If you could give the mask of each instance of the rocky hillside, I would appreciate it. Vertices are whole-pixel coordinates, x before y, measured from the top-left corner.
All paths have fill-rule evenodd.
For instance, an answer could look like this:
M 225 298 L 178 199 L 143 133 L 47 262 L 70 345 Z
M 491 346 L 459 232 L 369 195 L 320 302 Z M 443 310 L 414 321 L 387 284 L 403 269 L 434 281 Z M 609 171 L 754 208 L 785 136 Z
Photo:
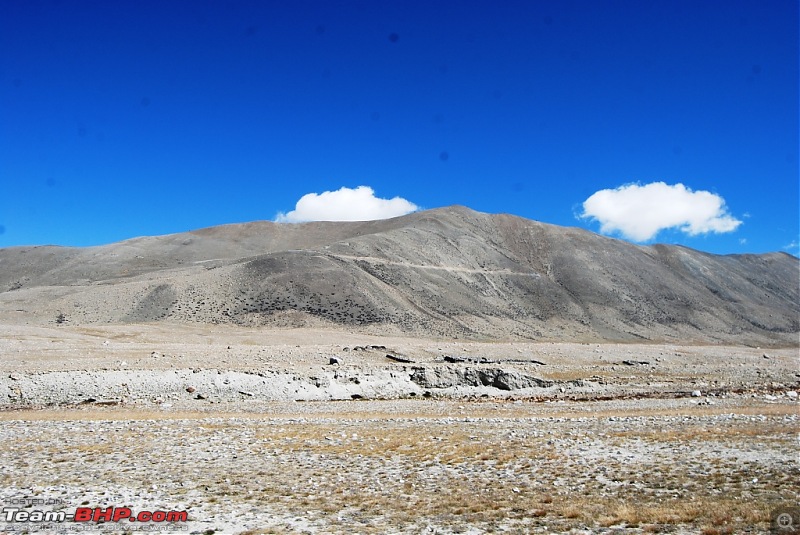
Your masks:
M 40 324 L 66 323 L 193 322 L 255 326 L 335 326 L 362 332 L 402 332 L 421 336 L 508 339 L 520 338 L 580 341 L 621 340 L 797 345 L 800 328 L 800 261 L 785 253 L 717 256 L 679 246 L 639 246 L 579 229 L 553 226 L 505 214 L 489 215 L 458 206 L 420 212 L 390 220 L 352 223 L 279 224 L 264 222 L 230 225 L 165 236 L 141 238 L 92 248 L 24 247 L 0 249 L 0 322 Z

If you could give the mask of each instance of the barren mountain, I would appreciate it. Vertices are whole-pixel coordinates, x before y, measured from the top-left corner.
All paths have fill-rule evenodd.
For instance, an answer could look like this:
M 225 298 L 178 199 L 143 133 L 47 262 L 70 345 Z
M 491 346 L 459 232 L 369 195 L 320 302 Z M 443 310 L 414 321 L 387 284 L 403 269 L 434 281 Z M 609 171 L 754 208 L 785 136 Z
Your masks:
M 447 207 L 381 221 L 342 223 L 277 224 L 268 222 L 228 225 L 166 236 L 139 238 L 99 247 L 71 248 L 49 246 L 0 248 L 0 323 L 71 324 L 149 322 L 193 322 L 255 326 L 335 326 L 358 332 L 388 332 L 440 337 L 590 341 L 621 340 L 797 345 L 800 328 L 800 261 L 785 253 L 717 256 L 678 246 L 639 246 L 579 229 L 554 226 L 509 215 L 484 214 L 461 207 Z

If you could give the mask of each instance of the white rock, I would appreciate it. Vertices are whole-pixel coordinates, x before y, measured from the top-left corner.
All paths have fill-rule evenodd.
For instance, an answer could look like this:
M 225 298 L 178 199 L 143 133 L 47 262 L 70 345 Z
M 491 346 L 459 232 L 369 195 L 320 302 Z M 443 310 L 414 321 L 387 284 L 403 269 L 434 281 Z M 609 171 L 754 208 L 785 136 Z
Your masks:
M 787 391 L 786 394 L 786 396 L 793 399 L 797 399 L 798 397 L 798 392 L 796 391 Z
M 701 393 L 699 390 L 693 390 L 691 394 L 692 397 L 701 397 L 702 394 Z

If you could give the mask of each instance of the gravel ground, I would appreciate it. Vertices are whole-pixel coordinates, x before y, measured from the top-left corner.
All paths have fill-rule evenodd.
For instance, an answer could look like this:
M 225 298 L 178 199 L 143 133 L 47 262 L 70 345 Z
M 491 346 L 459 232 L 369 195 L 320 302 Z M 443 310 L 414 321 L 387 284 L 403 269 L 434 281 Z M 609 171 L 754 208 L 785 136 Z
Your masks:
M 487 343 L 370 336 L 320 330 L 257 331 L 189 326 L 142 325 L 50 328 L 0 324 L 0 434 L 0 533 L 159 532 L 208 534 L 283 533 L 767 533 L 776 508 L 798 506 L 800 415 L 797 348 L 508 342 Z M 133 511 L 188 511 L 186 523 L 8 522 L 9 509 L 74 512 L 79 507 L 128 507 Z
M 772 509 L 797 502 L 799 420 L 794 401 L 767 402 L 744 398 L 730 400 L 725 410 L 681 400 L 637 400 L 583 403 L 481 402 L 414 400 L 302 403 L 220 404 L 214 413 L 93 407 L 5 412 L 0 430 L 0 501 L 7 507 L 34 499 L 58 503 L 28 508 L 73 510 L 77 507 L 129 507 L 133 510 L 188 511 L 188 522 L 158 527 L 177 533 L 644 533 L 700 533 L 767 532 Z M 27 523 L 29 532 L 67 533 L 63 525 Z M 134 524 L 89 524 L 81 525 L 94 530 L 130 530 Z M 20 524 L 6 523 L 5 532 L 12 533 Z

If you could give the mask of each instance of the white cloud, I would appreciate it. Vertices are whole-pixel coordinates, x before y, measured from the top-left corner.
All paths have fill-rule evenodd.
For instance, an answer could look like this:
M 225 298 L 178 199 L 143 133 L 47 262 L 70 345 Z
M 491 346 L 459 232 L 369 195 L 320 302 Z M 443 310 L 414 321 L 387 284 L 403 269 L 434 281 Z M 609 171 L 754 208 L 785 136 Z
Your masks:
M 400 216 L 416 211 L 419 207 L 405 199 L 398 197 L 390 199 L 384 199 L 376 197 L 372 188 L 367 186 L 359 186 L 354 189 L 343 187 L 335 191 L 326 191 L 322 193 L 309 193 L 301 197 L 296 204 L 295 209 L 286 213 L 281 212 L 276 217 L 276 222 L 295 223 L 313 221 L 362 221 L 384 219 Z
M 734 231 L 742 222 L 729 214 L 722 197 L 707 191 L 693 191 L 682 184 L 668 185 L 662 181 L 643 185 L 631 184 L 612 189 L 600 190 L 589 197 L 583 204 L 583 212 L 579 217 L 597 220 L 601 225 L 600 231 L 607 234 L 618 232 L 624 237 L 639 242 L 647 241 L 655 237 L 661 230 L 675 228 L 691 236 L 713 232 L 722 233 Z

